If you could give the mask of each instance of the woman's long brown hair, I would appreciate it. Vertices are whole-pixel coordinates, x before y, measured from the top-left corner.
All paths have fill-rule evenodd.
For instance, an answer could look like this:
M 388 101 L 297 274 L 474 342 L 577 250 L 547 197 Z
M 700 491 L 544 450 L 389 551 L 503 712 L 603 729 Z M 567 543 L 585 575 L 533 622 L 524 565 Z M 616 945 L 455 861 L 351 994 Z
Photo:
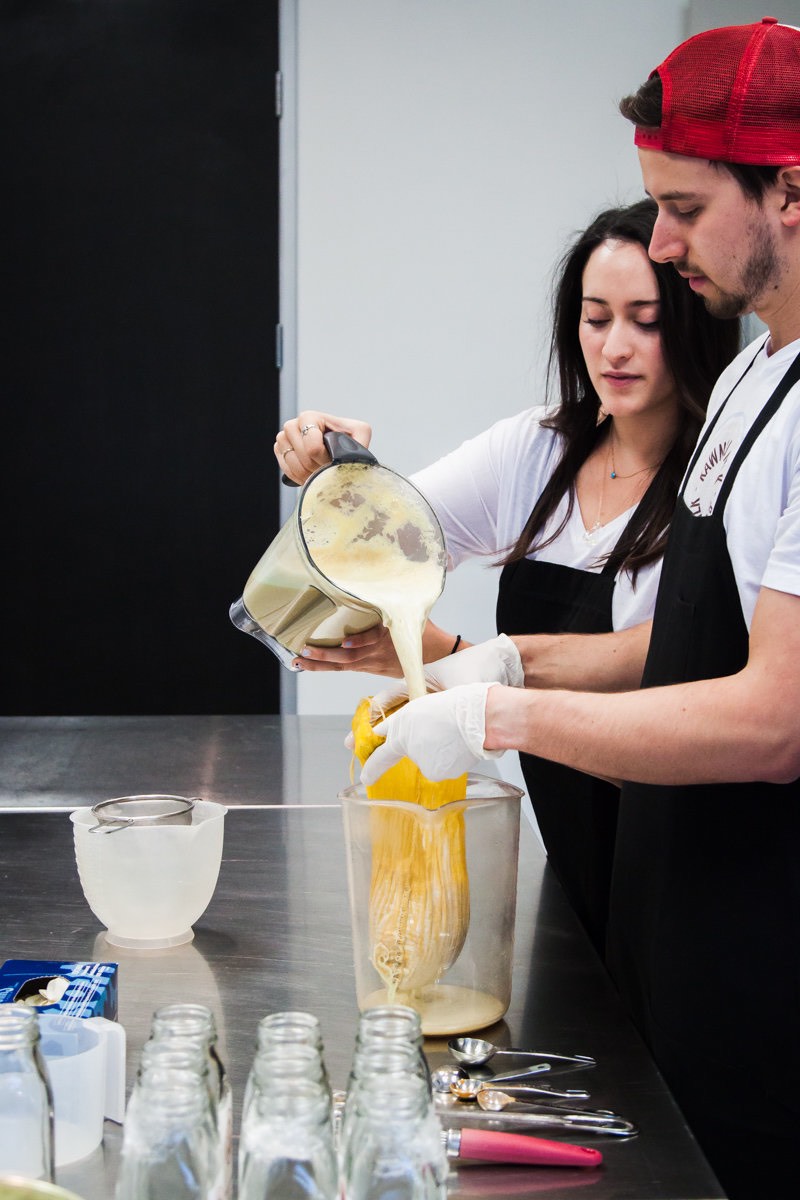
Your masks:
M 560 399 L 559 407 L 541 423 L 563 435 L 564 451 L 553 475 L 535 502 L 518 540 L 501 561 L 513 563 L 552 542 L 564 528 L 574 508 L 576 475 L 597 444 L 606 437 L 608 424 L 598 422 L 600 399 L 590 380 L 579 340 L 583 272 L 591 252 L 607 240 L 623 240 L 648 248 L 657 212 L 656 203 L 646 199 L 631 206 L 606 210 L 576 239 L 563 258 L 557 274 L 553 300 L 553 327 L 547 373 L 549 381 L 557 380 Z M 605 558 L 616 574 L 626 569 L 635 583 L 638 570 L 663 556 L 678 488 L 705 414 L 708 400 L 717 377 L 737 353 L 740 345 L 739 321 L 711 318 L 703 303 L 670 265 L 651 262 L 659 290 L 662 352 L 679 394 L 681 418 L 676 438 L 613 551 Z M 568 511 L 558 529 L 542 542 L 539 537 L 565 493 L 568 497 Z

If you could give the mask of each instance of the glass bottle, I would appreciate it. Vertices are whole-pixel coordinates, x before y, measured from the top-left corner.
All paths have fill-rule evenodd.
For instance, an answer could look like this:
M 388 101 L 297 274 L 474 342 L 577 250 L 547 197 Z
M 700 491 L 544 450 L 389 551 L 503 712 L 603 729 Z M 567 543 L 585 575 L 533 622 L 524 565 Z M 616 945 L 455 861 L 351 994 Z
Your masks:
M 218 1155 L 219 1130 L 218 1107 L 218 1091 L 215 1086 L 210 1067 L 210 1061 L 205 1048 L 189 1039 L 163 1037 L 159 1040 L 150 1039 L 142 1048 L 139 1066 L 128 1106 L 129 1110 L 134 1109 L 142 1092 L 163 1074 L 178 1081 L 182 1078 L 181 1073 L 185 1072 L 200 1079 L 207 1093 L 209 1112 L 215 1129 L 214 1145 Z
M 391 1076 L 391 1087 L 387 1086 L 387 1076 L 375 1075 L 363 1081 L 359 1089 L 354 1112 L 349 1154 L 342 1171 L 341 1190 L 346 1200 L 446 1200 L 448 1166 L 441 1135 L 441 1126 L 435 1112 L 425 1081 L 417 1075 Z
M 279 1054 L 293 1054 L 301 1060 L 305 1058 L 309 1065 L 310 1077 L 316 1077 L 319 1069 L 324 1083 L 330 1092 L 330 1083 L 325 1066 L 323 1044 L 319 1020 L 312 1014 L 301 1011 L 283 1011 L 267 1015 L 259 1021 L 256 1033 L 256 1052 L 246 1084 L 243 1099 L 243 1114 L 247 1113 L 256 1079 L 257 1064 L 261 1061 L 261 1072 L 263 1076 L 270 1064 L 270 1059 L 265 1059 L 264 1055 L 270 1055 L 272 1064 L 277 1067 Z M 299 1062 L 294 1065 L 299 1071 Z
M 52 1094 L 46 1065 L 39 1049 L 39 1028 L 37 1016 L 32 1009 L 11 1005 L 0 1005 L 0 1173 L 18 1174 L 33 1179 L 53 1180 L 53 1111 Z
M 130 1104 L 126 1116 L 115 1200 L 217 1200 L 212 1174 L 216 1166 L 216 1130 L 209 1106 L 207 1089 L 201 1078 L 190 1071 L 152 1071 L 138 1081 L 137 1099 Z
M 347 1169 L 359 1097 L 366 1084 L 374 1078 L 379 1078 L 383 1088 L 391 1092 L 398 1077 L 415 1077 L 425 1085 L 426 1094 L 430 1097 L 428 1067 L 422 1065 L 418 1049 L 414 1044 L 397 1040 L 397 1042 L 382 1041 L 357 1045 L 354 1054 L 344 1104 L 338 1121 L 337 1138 L 340 1162 L 343 1172 Z
M 322 1052 L 323 1048 L 320 1023 L 316 1016 L 308 1012 L 297 1010 L 288 1010 L 268 1014 L 259 1021 L 257 1029 L 257 1046 L 261 1049 L 262 1043 L 280 1041 L 303 1042 L 313 1045 Z
M 307 1080 L 278 1080 L 270 1088 L 254 1093 L 247 1123 L 243 1127 L 240 1141 L 239 1200 L 335 1200 L 337 1193 L 337 1166 L 333 1140 L 329 1092 L 324 1085 Z
M 422 1033 L 420 1015 L 417 1010 L 407 1005 L 395 1004 L 386 1004 L 372 1007 L 364 1010 L 359 1017 L 357 1038 L 359 1034 L 368 1035 L 371 1028 L 380 1027 L 385 1031 L 389 1030 L 399 1035 L 414 1037 Z
M 430 1070 L 424 1051 L 424 1038 L 422 1033 L 420 1016 L 413 1008 L 400 1005 L 385 1005 L 366 1010 L 360 1015 L 355 1043 L 355 1053 L 366 1046 L 385 1044 L 403 1044 L 415 1046 L 430 1087 Z
M 314 1047 L 307 1044 L 280 1043 L 263 1047 L 255 1055 L 246 1084 L 242 1110 L 242 1126 L 247 1120 L 255 1095 L 268 1089 L 277 1082 L 306 1081 L 317 1083 L 324 1087 L 332 1104 L 332 1095 L 329 1081 L 322 1054 Z
M 233 1110 L 230 1080 L 219 1053 L 216 1026 L 213 1014 L 208 1007 L 198 1004 L 183 1003 L 162 1006 L 154 1013 L 151 1024 L 151 1040 L 155 1042 L 164 1039 L 183 1039 L 203 1048 L 208 1057 L 211 1083 L 216 1097 L 215 1105 L 218 1127 L 218 1142 L 220 1161 L 218 1186 L 220 1195 L 227 1200 L 232 1196 L 233 1154 Z

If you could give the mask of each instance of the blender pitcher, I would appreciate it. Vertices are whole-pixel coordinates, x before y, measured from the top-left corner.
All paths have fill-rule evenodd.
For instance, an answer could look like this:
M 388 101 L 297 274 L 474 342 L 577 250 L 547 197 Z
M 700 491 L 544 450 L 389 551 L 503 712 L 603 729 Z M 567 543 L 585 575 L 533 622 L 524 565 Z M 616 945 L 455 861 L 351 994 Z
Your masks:
M 323 438 L 333 461 L 317 470 L 302 487 L 295 510 L 254 568 L 239 599 L 229 609 L 233 625 L 262 641 L 289 669 L 305 645 L 336 646 L 350 634 L 361 632 L 381 622 L 389 626 L 410 608 L 412 621 L 424 621 L 444 586 L 446 560 L 443 535 L 436 516 L 420 492 L 405 478 L 380 464 L 368 450 L 346 434 L 328 431 Z

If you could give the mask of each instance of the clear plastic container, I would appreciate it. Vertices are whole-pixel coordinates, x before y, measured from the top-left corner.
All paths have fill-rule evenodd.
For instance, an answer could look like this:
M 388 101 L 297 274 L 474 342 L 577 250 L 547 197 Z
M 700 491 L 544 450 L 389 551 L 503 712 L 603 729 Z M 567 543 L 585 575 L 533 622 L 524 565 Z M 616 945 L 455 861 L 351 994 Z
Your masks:
M 55 1123 L 55 1166 L 59 1167 L 87 1157 L 103 1139 L 105 1116 L 119 1123 L 124 1117 L 126 1036 L 123 1025 L 100 1017 L 78 1018 L 59 1013 L 42 1013 L 39 1017 L 42 1053 L 46 1063 L 52 1088 Z
M 71 814 L 77 865 L 83 891 L 90 908 L 107 929 L 106 938 L 111 944 L 125 947 L 152 948 L 178 945 L 193 939 L 192 924 L 202 915 L 214 894 L 222 858 L 225 807 L 212 801 L 196 800 L 192 811 L 190 824 L 159 823 L 98 834 L 91 830 L 98 822 L 91 809 L 78 809 Z
M 361 1011 L 389 1003 L 406 1004 L 419 1012 L 424 1036 L 447 1036 L 488 1027 L 503 1017 L 510 1001 L 513 955 L 521 790 L 499 779 L 470 774 L 466 798 L 432 810 L 405 801 L 369 800 L 362 784 L 340 792 L 344 817 L 357 998 Z

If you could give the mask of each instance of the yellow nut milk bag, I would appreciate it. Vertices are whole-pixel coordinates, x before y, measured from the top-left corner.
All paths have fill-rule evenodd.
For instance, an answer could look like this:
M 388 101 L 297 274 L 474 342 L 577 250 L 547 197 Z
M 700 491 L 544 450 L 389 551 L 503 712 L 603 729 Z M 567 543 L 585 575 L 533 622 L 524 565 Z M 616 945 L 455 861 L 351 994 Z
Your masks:
M 370 935 L 373 965 L 384 983 L 389 1003 L 434 983 L 457 959 L 466 938 L 470 916 L 469 880 L 467 875 L 464 813 L 459 809 L 442 814 L 439 820 L 427 815 L 466 796 L 467 775 L 439 782 L 430 782 L 408 758 L 404 758 L 367 789 L 368 799 L 402 801 L 428 811 L 418 815 L 409 809 L 375 807 L 371 813 L 372 862 L 370 900 Z M 383 739 L 374 733 L 370 719 L 370 700 L 364 699 L 353 716 L 354 753 L 362 765 Z

